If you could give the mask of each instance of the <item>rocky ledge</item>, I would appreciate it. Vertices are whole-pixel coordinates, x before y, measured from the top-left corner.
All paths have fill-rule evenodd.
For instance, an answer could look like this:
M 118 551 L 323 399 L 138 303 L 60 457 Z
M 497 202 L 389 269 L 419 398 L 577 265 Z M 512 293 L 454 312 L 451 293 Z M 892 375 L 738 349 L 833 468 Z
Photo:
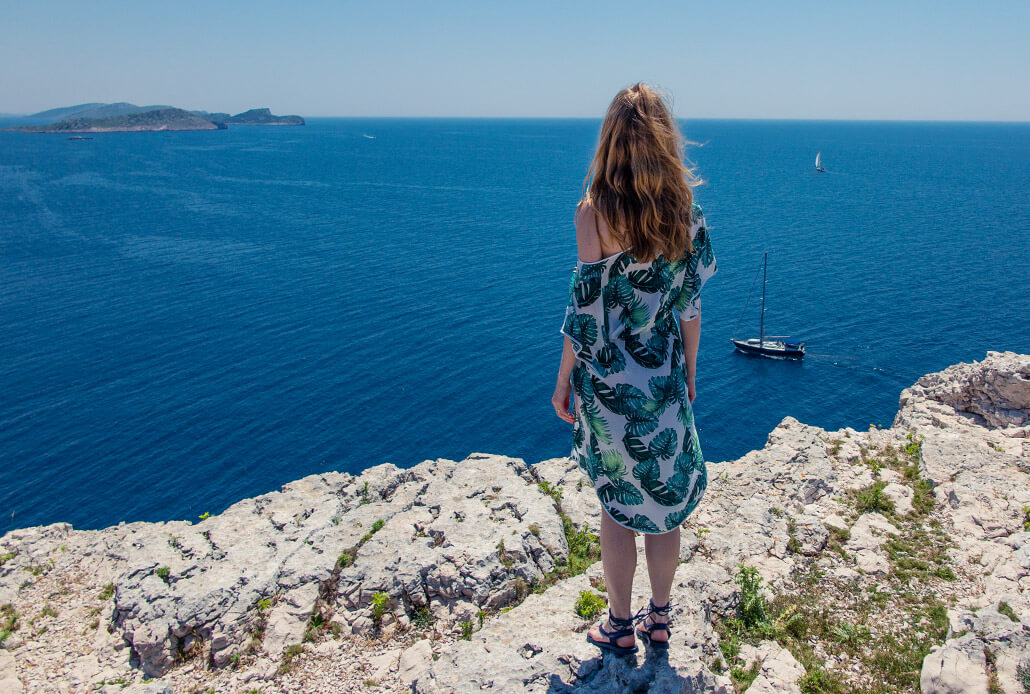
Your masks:
M 382 464 L 355 475 L 333 472 L 306 477 L 195 522 L 125 523 L 101 530 L 76 530 L 66 523 L 15 530 L 0 538 L 0 692 L 481 692 L 784 692 L 889 691 L 1030 692 L 1030 356 L 989 351 L 985 359 L 925 376 L 901 394 L 901 408 L 890 429 L 826 431 L 787 417 L 771 432 L 765 446 L 734 461 L 710 464 L 707 497 L 683 527 L 680 562 L 674 582 L 671 649 L 664 655 L 644 649 L 628 658 L 603 657 L 584 634 L 604 607 L 605 588 L 596 535 L 600 511 L 594 493 L 572 461 L 563 457 L 534 464 L 498 455 L 473 454 L 463 461 L 429 460 L 408 469 Z M 643 541 L 639 540 L 633 605 L 645 604 L 648 596 Z

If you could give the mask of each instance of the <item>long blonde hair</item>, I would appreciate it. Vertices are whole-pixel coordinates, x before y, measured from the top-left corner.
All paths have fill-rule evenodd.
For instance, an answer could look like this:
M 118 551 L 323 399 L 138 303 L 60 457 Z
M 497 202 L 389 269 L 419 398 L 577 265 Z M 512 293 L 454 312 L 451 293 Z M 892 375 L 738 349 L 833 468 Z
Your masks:
M 684 140 L 664 99 L 648 85 L 638 83 L 619 92 L 610 104 L 602 126 L 597 150 L 584 180 L 584 190 L 589 185 L 589 194 L 584 195 L 592 204 L 596 214 L 601 214 L 615 237 L 632 248 L 633 255 L 639 262 L 651 262 L 660 254 L 671 261 L 681 258 L 685 252 L 693 250 L 689 232 L 693 199 L 692 187 L 701 182 L 684 162 Z

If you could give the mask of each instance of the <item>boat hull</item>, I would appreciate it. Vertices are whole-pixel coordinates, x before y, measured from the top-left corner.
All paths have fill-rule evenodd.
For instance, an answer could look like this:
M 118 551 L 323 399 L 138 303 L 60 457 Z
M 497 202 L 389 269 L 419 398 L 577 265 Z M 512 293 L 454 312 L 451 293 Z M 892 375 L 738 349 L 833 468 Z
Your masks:
M 797 345 L 766 341 L 759 346 L 758 340 L 740 340 L 730 339 L 736 349 L 745 354 L 775 358 L 794 359 L 801 359 L 804 355 L 804 343 L 797 343 Z

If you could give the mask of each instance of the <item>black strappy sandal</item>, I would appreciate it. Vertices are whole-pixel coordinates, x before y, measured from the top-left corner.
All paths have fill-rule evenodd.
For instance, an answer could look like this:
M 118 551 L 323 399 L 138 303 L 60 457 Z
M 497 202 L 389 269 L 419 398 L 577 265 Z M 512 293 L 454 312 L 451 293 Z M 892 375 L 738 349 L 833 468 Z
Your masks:
M 609 609 L 608 622 L 618 628 L 614 631 L 608 632 L 601 623 L 598 627 L 600 631 L 609 641 L 601 641 L 594 639 L 588 631 L 586 637 L 588 642 L 603 649 L 608 650 L 618 655 L 626 655 L 635 653 L 639 650 L 636 642 L 631 646 L 617 646 L 616 641 L 620 638 L 634 633 L 633 626 L 637 617 L 630 617 L 625 619 L 614 617 Z
M 656 607 L 651 599 L 649 603 L 647 608 L 642 608 L 633 619 L 640 620 L 641 624 L 635 628 L 636 634 L 647 644 L 656 649 L 668 649 L 671 636 L 671 632 L 669 623 L 654 623 L 649 627 L 644 627 L 644 622 L 651 612 L 662 615 L 670 615 L 672 606 L 671 602 L 662 607 Z M 659 641 L 652 638 L 654 630 L 663 630 L 668 634 L 667 639 L 663 641 Z

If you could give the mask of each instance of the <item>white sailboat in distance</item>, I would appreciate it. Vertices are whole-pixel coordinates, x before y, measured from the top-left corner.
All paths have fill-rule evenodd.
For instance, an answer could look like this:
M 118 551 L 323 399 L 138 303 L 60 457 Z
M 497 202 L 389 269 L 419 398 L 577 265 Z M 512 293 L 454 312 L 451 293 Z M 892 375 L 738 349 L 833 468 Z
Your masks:
M 821 152 L 817 152 L 815 160 L 815 170 L 818 172 L 825 172 L 825 168 L 821 164 Z

